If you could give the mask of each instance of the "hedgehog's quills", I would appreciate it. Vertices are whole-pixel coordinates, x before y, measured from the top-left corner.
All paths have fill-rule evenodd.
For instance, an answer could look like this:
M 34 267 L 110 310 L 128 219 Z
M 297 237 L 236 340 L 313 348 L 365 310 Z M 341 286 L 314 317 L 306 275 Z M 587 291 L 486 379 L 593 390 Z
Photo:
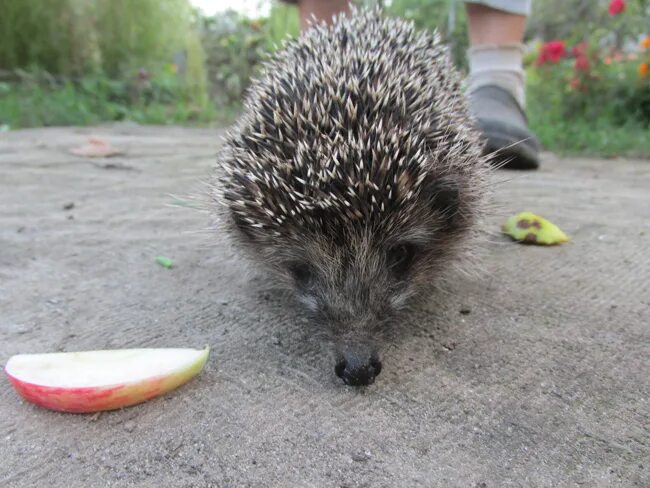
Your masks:
M 336 372 L 348 385 L 369 385 L 379 373 L 383 331 L 416 299 L 429 296 L 442 272 L 473 246 L 468 243 L 484 206 L 489 166 L 460 88 L 460 79 L 437 35 L 415 31 L 411 23 L 382 17 L 378 11 L 354 11 L 351 18 L 338 17 L 332 28 L 317 25 L 296 41 L 288 42 L 264 67 L 261 77 L 252 84 L 241 118 L 228 134 L 214 180 L 214 202 L 231 231 L 252 256 L 275 272 L 282 282 L 294 288 L 299 301 L 314 315 L 315 327 L 328 330 L 336 346 Z

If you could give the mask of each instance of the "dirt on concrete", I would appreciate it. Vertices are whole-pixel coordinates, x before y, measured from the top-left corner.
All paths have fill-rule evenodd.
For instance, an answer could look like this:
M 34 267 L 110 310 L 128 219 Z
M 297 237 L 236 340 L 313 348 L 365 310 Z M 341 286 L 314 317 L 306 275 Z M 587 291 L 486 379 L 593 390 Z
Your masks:
M 481 278 L 459 278 L 442 302 L 422 309 L 384 359 L 384 370 L 374 385 L 363 390 L 346 387 L 334 375 L 329 350 L 311 338 L 313 328 L 261 274 L 247 267 L 219 232 L 204 232 L 209 218 L 171 198 L 198 192 L 218 149 L 217 130 L 122 126 L 87 129 L 55 128 L 0 133 L 0 363 L 17 353 L 136 347 L 212 347 L 211 358 L 202 374 L 174 392 L 141 405 L 99 415 L 76 415 L 51 412 L 21 401 L 5 378 L 0 381 L 0 487 L 82 487 L 135 486 L 176 487 L 617 487 L 650 487 L 650 161 L 545 159 L 541 172 L 504 173 L 496 190 L 497 205 Z M 550 248 L 517 245 L 499 234 L 499 224 L 508 216 L 526 209 L 547 217 L 571 236 L 569 244 Z M 71 156 L 70 149 L 84 144 L 94 135 L 125 152 L 108 160 Z M 154 262 L 159 254 L 173 259 L 175 266 L 169 270 Z

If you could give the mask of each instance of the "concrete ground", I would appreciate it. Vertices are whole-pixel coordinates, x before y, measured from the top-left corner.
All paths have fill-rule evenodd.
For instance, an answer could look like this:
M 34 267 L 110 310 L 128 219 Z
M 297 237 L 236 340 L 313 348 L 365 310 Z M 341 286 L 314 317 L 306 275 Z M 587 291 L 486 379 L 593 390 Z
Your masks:
M 169 192 L 182 196 L 199 189 L 219 147 L 215 130 L 121 127 L 92 129 L 55 128 L 0 133 L 0 363 L 17 353 L 131 347 L 212 347 L 211 358 L 202 374 L 175 392 L 141 405 L 97 416 L 53 413 L 21 401 L 4 378 L 0 390 L 0 487 L 96 487 L 119 486 L 192 487 L 513 487 L 650 487 L 650 161 L 556 159 L 548 154 L 539 173 L 500 173 L 511 180 L 498 184 L 496 211 L 482 279 L 459 279 L 443 302 L 418 313 L 408 331 L 384 359 L 384 370 L 374 385 L 362 391 L 345 387 L 334 375 L 328 351 L 311 338 L 310 326 L 258 272 L 247 272 L 221 234 L 199 232 L 208 224 L 205 214 L 173 205 Z M 572 237 L 570 244 L 546 248 L 517 245 L 498 234 L 499 223 L 511 214 L 528 209 L 552 219 Z M 89 135 L 99 135 L 127 154 L 101 161 L 69 155 L 69 149 L 85 143 Z M 156 255 L 170 256 L 177 266 L 168 270 L 153 262 Z

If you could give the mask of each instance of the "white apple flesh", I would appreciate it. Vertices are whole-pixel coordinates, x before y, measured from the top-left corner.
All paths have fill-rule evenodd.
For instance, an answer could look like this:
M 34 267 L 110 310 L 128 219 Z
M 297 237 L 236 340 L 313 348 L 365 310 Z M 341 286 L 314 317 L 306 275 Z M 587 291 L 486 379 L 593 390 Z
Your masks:
M 140 403 L 175 389 L 199 373 L 207 361 L 209 350 L 208 346 L 204 350 L 172 348 L 154 349 L 132 349 L 40 354 L 24 354 L 11 357 L 5 367 L 5 371 L 16 390 L 25 400 L 52 410 L 79 413 L 85 413 L 116 409 Z

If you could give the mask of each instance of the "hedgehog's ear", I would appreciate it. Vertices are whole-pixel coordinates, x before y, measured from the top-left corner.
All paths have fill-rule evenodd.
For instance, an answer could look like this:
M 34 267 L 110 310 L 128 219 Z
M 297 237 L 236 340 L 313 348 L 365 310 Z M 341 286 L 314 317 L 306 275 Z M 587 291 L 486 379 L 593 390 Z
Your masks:
M 454 221 L 460 205 L 460 186 L 458 180 L 453 176 L 448 175 L 433 180 L 428 186 L 427 191 L 430 196 L 432 209 L 439 214 L 443 215 L 447 224 L 452 225 Z

